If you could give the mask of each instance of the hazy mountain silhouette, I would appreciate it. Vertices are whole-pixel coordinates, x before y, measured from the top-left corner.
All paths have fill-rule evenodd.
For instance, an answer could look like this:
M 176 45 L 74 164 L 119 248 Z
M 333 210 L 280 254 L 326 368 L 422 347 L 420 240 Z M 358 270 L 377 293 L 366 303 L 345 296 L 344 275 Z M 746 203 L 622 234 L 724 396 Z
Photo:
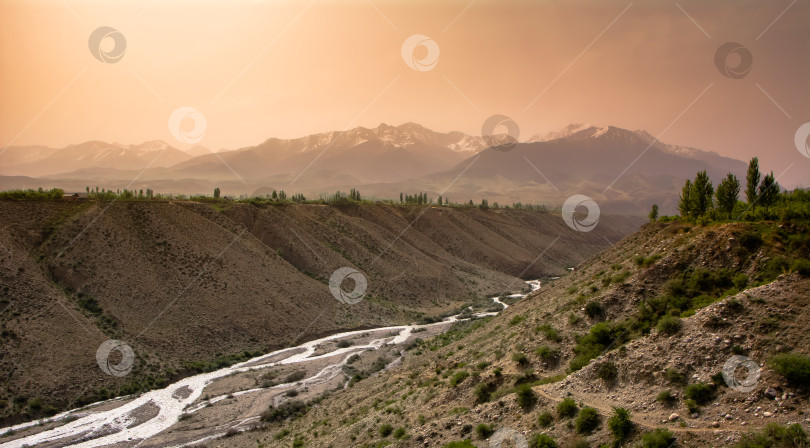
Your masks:
M 0 188 L 24 188 L 49 185 L 82 191 L 85 186 L 102 184 L 108 188 L 124 188 L 145 166 L 152 165 L 131 187 L 178 193 L 209 193 L 216 185 L 229 194 L 264 194 L 278 188 L 310 195 L 358 186 L 366 196 L 398 198 L 400 192 L 426 191 L 433 197 L 443 194 L 455 202 L 484 199 L 506 205 L 513 202 L 542 203 L 557 207 L 571 194 L 591 195 L 603 208 L 639 214 L 657 202 L 665 213 L 674 211 L 678 191 L 684 180 L 704 168 L 716 182 L 729 171 L 743 177 L 746 163 L 699 149 L 662 143 L 646 132 L 573 123 L 560 131 L 534 136 L 506 151 L 501 148 L 488 148 L 483 138 L 458 132 L 440 133 L 412 123 L 315 134 L 295 139 L 271 138 L 256 146 L 212 153 L 203 147 L 192 148 L 197 157 L 158 141 L 129 146 L 95 141 L 55 149 L 38 146 L 9 148 L 0 158 L 0 175 L 33 178 L 7 177 L 0 179 Z

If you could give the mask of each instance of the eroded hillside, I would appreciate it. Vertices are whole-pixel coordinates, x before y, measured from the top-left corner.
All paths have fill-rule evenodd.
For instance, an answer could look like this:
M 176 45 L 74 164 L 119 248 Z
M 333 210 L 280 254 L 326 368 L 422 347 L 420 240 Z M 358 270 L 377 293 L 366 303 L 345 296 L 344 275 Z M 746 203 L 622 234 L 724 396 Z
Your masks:
M 7 422 L 51 414 L 58 409 L 152 388 L 191 373 L 212 370 L 266 351 L 341 330 L 429 320 L 506 290 L 519 290 L 523 283 L 516 277 L 533 278 L 557 275 L 637 228 L 639 218 L 604 216 L 598 230 L 586 234 L 570 230 L 558 215 L 525 210 L 490 210 L 428 207 L 287 205 L 258 208 L 245 204 L 207 204 L 191 202 L 4 201 L 0 203 L 0 264 L 3 387 L 0 410 Z M 132 347 L 136 358 L 131 374 L 119 378 L 104 374 L 96 363 L 96 350 L 107 339 L 122 340 Z M 356 305 L 341 304 L 330 293 L 327 280 L 339 267 L 351 267 L 363 273 L 369 286 L 364 300 Z
M 807 227 L 793 224 L 743 223 L 696 227 L 675 223 L 647 225 L 640 231 L 579 265 L 572 274 L 551 282 L 496 317 L 460 323 L 445 334 L 413 345 L 401 366 L 380 376 L 366 379 L 311 406 L 305 415 L 279 423 L 264 423 L 252 431 L 209 442 L 207 446 L 370 446 L 437 447 L 467 439 L 477 447 L 495 446 L 493 437 L 512 434 L 542 446 L 566 446 L 587 447 L 613 443 L 616 436 L 609 423 L 616 407 L 628 410 L 631 428 L 621 444 L 628 446 L 729 446 L 772 423 L 810 427 L 807 375 L 795 370 L 810 353 L 807 331 L 810 315 L 810 240 Z M 741 355 L 753 362 L 731 371 L 730 382 L 723 377 L 722 369 Z M 786 446 L 805 446 L 789 431 Z M 748 371 L 757 373 L 748 382 Z

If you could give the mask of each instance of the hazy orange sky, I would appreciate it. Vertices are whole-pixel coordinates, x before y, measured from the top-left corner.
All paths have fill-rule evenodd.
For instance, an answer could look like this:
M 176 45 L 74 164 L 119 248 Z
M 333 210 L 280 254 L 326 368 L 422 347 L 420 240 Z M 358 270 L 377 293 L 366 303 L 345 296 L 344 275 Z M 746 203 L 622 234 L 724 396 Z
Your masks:
M 439 131 L 458 130 L 478 135 L 485 118 L 497 113 L 509 116 L 520 125 L 522 138 L 577 122 L 646 130 L 666 142 L 694 146 L 743 159 L 759 154 L 763 168 L 785 173 L 783 184 L 802 182 L 810 186 L 810 159 L 801 155 L 793 143 L 797 128 L 810 119 L 810 0 L 728 1 L 681 0 L 677 1 L 446 1 L 378 0 L 330 1 L 176 0 L 170 1 L 0 0 L 0 146 L 41 145 L 58 146 L 94 139 L 132 144 L 159 138 L 182 149 L 192 146 L 175 140 L 167 127 L 170 114 L 180 106 L 194 107 L 206 117 L 207 127 L 201 146 L 232 149 L 257 144 L 269 137 L 291 138 L 317 132 L 413 121 Z M 402 43 L 414 33 L 429 36 L 441 50 L 436 66 L 427 72 L 410 69 L 401 56 Z M 117 64 L 95 60 L 87 45 L 91 33 L 101 25 L 117 29 L 126 39 L 126 53 Z M 740 80 L 723 76 L 715 65 L 715 50 L 730 40 L 748 48 L 754 60 L 750 72 Z

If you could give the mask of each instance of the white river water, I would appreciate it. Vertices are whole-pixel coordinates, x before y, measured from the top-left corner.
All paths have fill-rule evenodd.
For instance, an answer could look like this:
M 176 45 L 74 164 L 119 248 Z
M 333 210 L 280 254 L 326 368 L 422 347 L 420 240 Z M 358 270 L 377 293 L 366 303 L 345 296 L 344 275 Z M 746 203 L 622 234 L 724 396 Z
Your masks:
M 0 444 L 0 448 L 12 448 L 35 445 L 62 440 L 76 447 L 96 447 L 119 443 L 133 443 L 147 440 L 175 425 L 183 414 L 191 414 L 212 403 L 225 399 L 224 395 L 195 404 L 207 385 L 218 379 L 237 373 L 283 365 L 291 365 L 346 354 L 337 362 L 326 366 L 316 374 L 300 381 L 304 385 L 322 382 L 339 375 L 343 366 L 351 355 L 359 350 L 375 350 L 387 344 L 400 345 L 410 338 L 414 329 L 442 325 L 459 320 L 456 316 L 452 316 L 436 324 L 395 326 L 339 333 L 260 356 L 238 364 L 209 373 L 200 374 L 182 379 L 162 389 L 150 391 L 135 397 L 123 397 L 91 405 L 84 409 L 71 410 L 49 418 L 25 423 L 8 428 L 0 429 L 0 434 L 22 431 L 43 424 L 75 419 L 59 426 Z M 337 349 L 320 355 L 314 355 L 318 347 L 325 342 L 376 332 L 396 333 L 392 340 L 390 334 L 373 340 L 366 344 Z M 144 407 L 158 408 L 157 414 L 145 421 L 137 415 L 143 411 Z M 113 404 L 119 401 L 123 404 L 104 411 L 93 411 L 101 404 Z M 534 291 L 540 288 L 540 280 L 526 281 Z M 253 389 L 233 393 L 234 396 L 258 392 L 266 389 Z M 287 352 L 293 353 L 277 361 L 267 362 L 262 360 L 282 357 Z M 508 309 L 507 304 L 494 297 L 493 301 Z M 512 294 L 509 298 L 523 298 L 525 294 Z M 477 317 L 493 315 L 498 313 L 477 313 Z M 275 387 L 290 386 L 284 384 Z

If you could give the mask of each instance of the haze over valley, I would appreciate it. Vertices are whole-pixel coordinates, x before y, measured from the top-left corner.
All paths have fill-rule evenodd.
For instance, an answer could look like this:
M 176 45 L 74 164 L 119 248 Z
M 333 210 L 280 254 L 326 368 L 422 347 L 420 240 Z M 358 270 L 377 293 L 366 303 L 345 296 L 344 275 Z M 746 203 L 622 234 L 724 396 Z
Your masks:
M 810 448 L 810 196 L 810 0 L 664 0 L 648 2 L 613 0 L 265 0 L 59 1 L 3 0 L 0 11 L 0 448 L 242 448 Z

